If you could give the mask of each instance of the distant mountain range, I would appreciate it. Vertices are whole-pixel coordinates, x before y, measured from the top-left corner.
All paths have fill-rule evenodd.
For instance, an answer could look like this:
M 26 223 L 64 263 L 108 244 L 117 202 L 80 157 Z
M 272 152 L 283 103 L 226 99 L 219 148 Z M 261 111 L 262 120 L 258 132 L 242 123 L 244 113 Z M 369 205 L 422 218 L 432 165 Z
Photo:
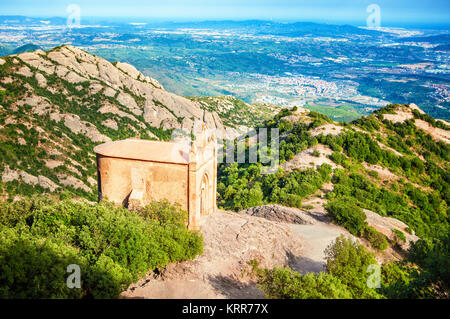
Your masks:
M 348 25 L 326 24 L 307 22 L 296 22 L 288 23 L 260 20 L 233 20 L 211 21 L 179 22 L 155 22 L 151 20 L 142 23 L 140 18 L 138 27 L 143 28 L 151 28 L 155 27 L 171 29 L 188 28 L 209 28 L 219 30 L 232 29 L 236 29 L 247 32 L 259 34 L 268 34 L 288 36 L 302 36 L 314 34 L 316 36 L 345 36 L 350 34 L 355 35 L 381 35 L 382 33 L 377 31 L 364 29 L 354 26 Z M 52 25 L 59 26 L 67 24 L 67 18 L 57 17 L 44 18 L 20 16 L 0 16 L 0 24 L 19 25 Z M 134 21 L 133 18 L 126 19 L 88 18 L 84 18 L 81 24 L 88 25 L 96 24 L 119 25 L 128 25 Z

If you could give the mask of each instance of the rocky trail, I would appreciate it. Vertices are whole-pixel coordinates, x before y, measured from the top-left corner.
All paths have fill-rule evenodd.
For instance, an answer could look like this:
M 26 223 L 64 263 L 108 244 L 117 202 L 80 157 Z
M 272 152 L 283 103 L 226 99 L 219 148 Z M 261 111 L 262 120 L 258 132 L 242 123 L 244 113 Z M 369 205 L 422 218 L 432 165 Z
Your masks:
M 326 200 L 320 197 L 313 196 L 304 201 L 305 210 L 277 205 L 268 205 L 253 207 L 237 213 L 220 210 L 204 218 L 201 230 L 204 240 L 204 252 L 194 260 L 170 265 L 160 273 L 151 273 L 122 293 L 122 298 L 209 299 L 264 298 L 264 293 L 258 289 L 250 270 L 249 261 L 256 260 L 261 268 L 288 267 L 303 274 L 310 272 L 318 273 L 325 270 L 325 257 L 324 250 L 342 234 L 357 240 L 369 250 L 373 252 L 380 263 L 401 258 L 401 252 L 391 247 L 382 252 L 377 252 L 363 239 L 356 238 L 345 229 L 332 223 L 324 207 Z M 405 230 L 407 225 L 393 218 L 385 217 L 364 209 L 369 224 L 392 240 L 394 235 L 392 229 Z M 419 240 L 417 236 L 407 234 L 407 242 Z M 326 191 L 333 186 L 327 183 L 322 191 Z M 407 243 L 400 249 L 407 249 Z
M 257 218 L 258 214 L 236 213 L 219 211 L 205 218 L 201 231 L 204 237 L 204 253 L 194 260 L 171 265 L 161 274 L 149 274 L 122 294 L 126 298 L 247 298 L 264 298 L 264 293 L 258 289 L 249 272 L 250 268 L 248 262 L 252 260 L 258 260 L 261 267 L 271 268 L 275 266 L 288 266 L 302 273 L 311 272 L 318 272 L 324 270 L 324 249 L 341 234 L 350 235 L 345 229 L 329 223 L 312 217 L 299 209 L 285 208 L 282 212 L 288 210 L 287 218 L 283 221 L 283 213 L 270 207 L 265 209 L 265 215 Z M 294 214 L 299 214 L 296 220 L 289 219 Z M 306 223 L 298 222 L 305 219 Z

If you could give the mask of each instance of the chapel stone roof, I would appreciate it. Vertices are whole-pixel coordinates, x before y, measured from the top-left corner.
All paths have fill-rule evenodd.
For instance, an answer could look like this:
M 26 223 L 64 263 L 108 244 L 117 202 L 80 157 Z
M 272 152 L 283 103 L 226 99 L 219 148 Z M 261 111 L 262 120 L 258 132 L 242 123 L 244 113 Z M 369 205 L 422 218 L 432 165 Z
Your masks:
M 182 164 L 189 164 L 190 150 L 189 146 L 181 143 L 167 142 L 146 140 L 134 139 L 127 139 L 125 140 L 110 142 L 99 145 L 94 148 L 94 152 L 103 156 L 117 158 L 129 159 L 146 161 Z

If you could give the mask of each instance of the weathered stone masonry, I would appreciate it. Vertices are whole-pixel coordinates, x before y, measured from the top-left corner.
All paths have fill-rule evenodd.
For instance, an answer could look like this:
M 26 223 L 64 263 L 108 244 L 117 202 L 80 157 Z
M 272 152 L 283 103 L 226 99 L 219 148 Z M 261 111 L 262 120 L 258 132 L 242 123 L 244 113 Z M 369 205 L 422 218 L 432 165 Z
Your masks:
M 98 190 L 99 200 L 106 199 L 132 209 L 137 209 L 153 201 L 167 200 L 173 204 L 177 203 L 188 212 L 188 229 L 198 229 L 201 224 L 201 217 L 214 212 L 216 208 L 217 161 L 217 150 L 215 136 L 207 137 L 205 127 L 203 127 L 202 132 L 196 137 L 196 141 L 190 146 L 186 144 L 178 143 L 131 139 L 107 143 L 97 146 L 94 150 L 97 155 L 98 181 Z

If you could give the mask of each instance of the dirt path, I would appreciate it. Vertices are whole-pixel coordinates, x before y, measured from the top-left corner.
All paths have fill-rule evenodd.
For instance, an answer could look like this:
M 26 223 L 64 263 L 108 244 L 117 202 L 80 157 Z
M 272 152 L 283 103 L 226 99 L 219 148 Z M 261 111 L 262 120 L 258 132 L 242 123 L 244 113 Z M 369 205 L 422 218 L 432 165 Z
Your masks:
M 249 269 L 247 262 L 251 260 L 259 260 L 263 267 L 283 266 L 288 264 L 288 256 L 298 256 L 301 252 L 301 243 L 286 224 L 280 224 L 261 218 L 220 211 L 205 218 L 202 228 L 202 232 L 204 239 L 204 253 L 193 261 L 169 265 L 163 274 L 154 279 L 151 274 L 124 292 L 122 296 L 134 298 L 261 298 L 265 295 L 258 290 L 245 271 Z
M 322 222 L 318 222 L 314 225 L 290 225 L 290 226 L 294 233 L 298 235 L 299 239 L 304 243 L 302 254 L 299 256 L 294 257 L 290 264 L 291 268 L 304 274 L 308 272 L 319 272 L 325 270 L 325 256 L 324 251 L 336 238 L 342 234 L 352 237 L 345 229 L 335 225 Z
M 339 234 L 348 232 L 339 227 L 316 219 L 314 225 L 303 225 L 274 222 L 258 217 L 237 214 L 222 211 L 218 211 L 205 219 L 202 229 L 202 233 L 204 237 L 204 253 L 193 261 L 169 265 L 163 274 L 156 275 L 150 274 L 139 282 L 131 286 L 121 296 L 128 298 L 242 298 L 248 299 L 264 297 L 264 293 L 257 289 L 256 285 L 248 274 L 249 267 L 247 262 L 255 259 L 260 262 L 261 267 L 288 266 L 303 273 L 312 271 L 317 272 L 323 270 L 324 261 L 323 251 Z

